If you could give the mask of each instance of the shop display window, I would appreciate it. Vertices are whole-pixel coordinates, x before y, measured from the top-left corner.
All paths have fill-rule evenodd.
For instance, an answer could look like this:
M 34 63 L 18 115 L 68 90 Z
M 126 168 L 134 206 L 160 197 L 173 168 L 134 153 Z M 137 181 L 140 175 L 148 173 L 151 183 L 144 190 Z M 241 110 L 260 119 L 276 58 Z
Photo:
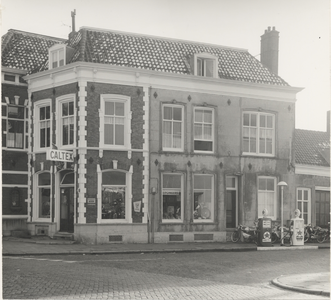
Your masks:
M 213 182 L 213 175 L 194 175 L 194 203 L 193 208 L 194 206 L 193 216 L 195 221 L 208 220 L 212 220 L 213 216 L 213 205 L 214 201 Z
M 50 174 L 48 173 L 40 173 L 38 177 L 38 197 L 39 195 L 38 208 L 39 208 L 38 215 L 39 218 L 50 218 L 50 209 L 51 205 L 50 198 Z
M 107 172 L 103 173 L 102 178 L 103 182 L 102 191 L 102 219 L 126 219 L 125 213 L 126 205 L 126 173 L 114 171 L 111 172 Z
M 163 178 L 162 201 L 162 208 L 163 220 L 182 220 L 182 174 L 163 174 Z

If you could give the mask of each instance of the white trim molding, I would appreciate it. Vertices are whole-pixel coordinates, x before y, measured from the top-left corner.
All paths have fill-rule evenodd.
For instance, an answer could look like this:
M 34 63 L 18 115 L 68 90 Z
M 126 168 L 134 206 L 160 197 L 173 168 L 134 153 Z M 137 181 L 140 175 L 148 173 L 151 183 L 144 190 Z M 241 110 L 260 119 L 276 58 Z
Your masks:
M 295 169 L 295 174 L 302 175 L 313 175 L 317 176 L 330 177 L 330 167 L 324 167 L 312 165 L 296 164 Z
M 330 186 L 315 186 L 315 190 L 322 191 L 330 191 Z
M 2 219 L 28 219 L 29 216 L 27 215 L 2 215 Z

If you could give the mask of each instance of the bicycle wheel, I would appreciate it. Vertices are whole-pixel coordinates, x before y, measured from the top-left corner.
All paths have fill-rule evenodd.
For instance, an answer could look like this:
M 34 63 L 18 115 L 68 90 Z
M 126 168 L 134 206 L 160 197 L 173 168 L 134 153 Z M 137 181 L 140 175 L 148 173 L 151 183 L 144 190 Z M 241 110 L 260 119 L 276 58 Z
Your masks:
M 325 233 L 319 233 L 317 237 L 318 244 L 319 243 L 323 243 L 324 242 L 326 238 Z
M 307 230 L 305 230 L 304 233 L 304 241 L 305 243 L 308 242 L 308 241 L 310 237 L 310 236 Z
M 273 244 L 277 242 L 278 241 L 278 237 L 276 233 L 274 232 L 272 232 L 271 237 L 271 243 Z
M 239 231 L 234 231 L 231 235 L 231 241 L 234 242 L 234 243 L 239 241 L 240 237 Z

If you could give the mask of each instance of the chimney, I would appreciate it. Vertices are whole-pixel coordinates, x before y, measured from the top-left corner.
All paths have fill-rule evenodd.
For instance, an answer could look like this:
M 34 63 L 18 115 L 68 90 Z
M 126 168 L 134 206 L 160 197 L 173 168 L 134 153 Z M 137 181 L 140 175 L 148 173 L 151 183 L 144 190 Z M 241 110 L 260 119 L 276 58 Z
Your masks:
M 326 123 L 327 129 L 327 133 L 330 134 L 330 111 L 327 111 L 327 125 Z
M 261 37 L 261 52 L 260 50 L 261 63 L 266 67 L 272 72 L 277 75 L 278 75 L 278 63 L 279 41 L 279 32 L 275 30 L 274 26 L 271 31 L 271 27 L 268 27 L 268 28 Z
M 73 37 L 76 32 L 75 29 L 75 21 L 76 9 L 73 9 L 75 10 L 71 12 L 72 22 L 72 30 L 69 34 L 69 39 Z

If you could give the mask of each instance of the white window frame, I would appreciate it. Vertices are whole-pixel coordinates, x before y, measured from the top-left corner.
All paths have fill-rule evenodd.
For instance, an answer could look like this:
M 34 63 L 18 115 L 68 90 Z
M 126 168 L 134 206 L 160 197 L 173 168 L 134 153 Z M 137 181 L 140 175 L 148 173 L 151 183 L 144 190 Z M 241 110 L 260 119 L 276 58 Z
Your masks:
M 56 126 L 57 130 L 56 141 L 56 146 L 59 148 L 65 149 L 66 148 L 70 148 L 70 149 L 74 147 L 76 142 L 76 95 L 74 94 L 68 94 L 70 95 L 66 95 L 56 98 L 57 108 L 57 115 L 56 113 L 57 119 Z M 73 120 L 74 118 L 73 123 L 74 127 L 73 132 L 74 136 L 73 137 L 73 142 L 72 144 L 64 145 L 62 144 L 63 140 L 63 136 L 62 119 L 63 119 L 62 112 L 62 105 L 65 103 L 70 103 L 68 102 L 73 102 L 74 106 L 73 111 L 74 109 Z
M 100 97 L 100 108 L 99 112 L 100 124 L 100 140 L 99 147 L 106 149 L 127 150 L 131 150 L 131 120 L 132 116 L 131 107 L 131 98 L 128 96 L 113 94 L 101 94 Z M 115 145 L 105 144 L 104 136 L 105 132 L 104 130 L 105 122 L 105 101 L 113 102 L 117 102 L 124 103 L 124 145 Z
M 52 69 L 67 65 L 66 64 L 66 48 L 65 44 L 56 44 L 50 48 L 49 49 L 49 70 Z M 63 52 L 63 65 L 60 66 L 59 55 L 62 50 Z M 54 64 L 53 58 L 53 54 L 55 53 L 57 54 L 57 58 L 56 61 L 57 65 L 53 67 L 53 62 Z
M 194 122 L 193 127 L 193 140 L 194 138 L 193 144 L 194 152 L 197 153 L 214 153 L 215 145 L 215 110 L 211 108 L 196 106 L 198 107 L 194 107 L 193 122 Z M 202 122 L 196 122 L 195 118 L 197 110 L 210 111 L 212 112 L 211 134 L 211 139 L 204 139 L 206 138 L 199 139 L 195 137 L 195 125 L 198 124 L 198 123 L 203 125 L 208 123 Z M 195 148 L 195 141 L 203 141 L 212 142 L 212 149 L 211 151 L 197 150 Z
M 49 173 L 50 175 L 50 179 L 52 182 L 52 173 L 48 171 L 41 171 L 39 172 L 34 174 L 34 179 L 33 184 L 34 182 L 33 193 L 34 197 L 33 198 L 33 221 L 44 222 L 51 222 L 51 217 L 53 212 L 52 205 L 52 200 L 53 202 L 52 195 L 52 183 L 48 186 L 39 186 L 39 175 L 43 173 Z M 50 217 L 48 218 L 40 218 L 39 215 L 39 188 L 41 188 L 42 187 L 46 187 L 50 189 Z
M 165 151 L 171 151 L 180 152 L 184 151 L 184 106 L 180 105 L 170 104 L 163 104 L 162 107 L 162 133 L 161 131 L 162 137 L 162 150 Z M 164 114 L 164 110 L 166 107 L 171 108 L 180 108 L 181 110 L 181 143 L 180 148 L 172 147 L 165 147 L 164 144 L 164 121 L 165 123 Z M 173 119 L 171 120 L 166 120 L 167 122 L 171 122 L 172 130 L 172 141 L 174 138 L 174 132 L 173 130 L 174 126 L 174 122 L 180 122 L 178 121 Z
M 184 181 L 184 174 L 182 173 L 162 173 L 161 188 L 162 186 L 161 195 L 161 215 L 162 223 L 183 223 L 184 219 L 184 189 L 183 185 Z M 181 214 L 181 218 L 179 219 L 167 219 L 163 218 L 164 213 L 163 210 L 163 195 L 164 191 L 167 192 L 180 192 L 181 197 L 180 202 Z M 168 175 L 172 176 L 175 175 L 180 176 L 180 188 L 163 188 L 163 181 L 164 175 Z
M 110 224 L 119 223 L 132 223 L 132 178 L 133 170 L 132 165 L 129 171 L 126 171 L 118 169 L 110 169 L 102 170 L 98 167 L 97 173 L 98 181 L 98 192 L 97 199 L 98 197 L 98 202 L 97 223 L 106 223 Z M 106 172 L 115 172 L 113 171 L 125 173 L 125 178 L 126 182 L 125 189 L 125 219 L 102 219 L 102 191 L 103 187 L 113 187 L 111 186 L 117 187 L 121 185 L 103 185 L 102 180 L 102 174 Z
M 263 112 L 251 111 L 243 111 L 242 116 L 242 149 L 243 147 L 242 154 L 244 155 L 257 156 L 274 157 L 275 155 L 276 142 L 275 140 L 276 132 L 276 128 L 275 124 L 276 124 L 275 118 L 276 120 L 275 114 Z M 270 116 L 272 117 L 272 128 L 269 130 L 272 130 L 272 153 L 260 153 L 260 134 L 261 136 L 260 130 L 262 129 L 260 126 L 260 116 L 262 116 L 263 115 L 267 117 Z M 246 127 L 250 132 L 250 129 L 256 129 L 256 151 L 254 152 L 245 152 L 244 149 L 244 131 Z M 248 126 L 244 125 L 244 116 L 245 114 L 249 114 L 251 120 L 251 115 L 256 115 L 257 120 L 255 121 L 257 122 L 255 127 L 251 126 Z M 249 144 L 250 142 L 250 133 L 249 135 Z M 265 128 L 267 127 L 262 127 Z
M 193 190 L 193 204 L 192 202 L 193 208 L 193 214 L 194 216 L 194 192 L 197 190 L 202 190 L 200 189 L 195 189 L 194 186 L 194 181 L 198 179 L 195 177 L 203 177 L 203 176 L 212 178 L 211 179 L 211 197 L 212 197 L 211 201 L 210 214 L 211 212 L 210 218 L 206 219 L 196 219 L 193 217 L 193 222 L 196 223 L 212 223 L 214 222 L 214 218 L 215 212 L 214 213 L 215 207 L 215 176 L 212 174 L 201 174 L 195 173 L 197 174 L 193 174 L 193 186 L 192 184 Z
M 194 75 L 209 78 L 218 78 L 218 57 L 214 55 L 207 53 L 197 53 L 199 54 L 194 54 Z M 213 66 L 213 72 L 212 76 L 206 76 L 206 72 L 205 63 L 204 66 L 204 75 L 199 75 L 198 64 L 198 60 L 201 60 L 205 62 L 208 60 L 212 62 Z
M 38 151 L 43 152 L 47 151 L 47 150 L 52 148 L 52 134 L 53 116 L 51 99 L 46 99 L 34 103 L 34 114 L 33 118 L 34 128 L 34 152 Z M 48 147 L 40 147 L 40 128 L 41 130 L 40 123 L 40 108 L 43 107 L 47 107 L 45 106 L 50 106 L 50 146 Z
M 2 147 L 4 148 L 11 149 L 17 151 L 23 151 L 27 149 L 26 144 L 26 142 L 28 138 L 28 134 L 27 130 L 28 124 L 27 125 L 28 119 L 28 108 L 24 106 L 6 103 L 2 103 L 2 111 L 5 106 L 6 110 L 6 116 L 2 116 L 2 120 L 5 120 L 6 124 L 6 129 L 5 131 L 2 127 L 2 132 L 5 136 L 6 140 L 6 147 Z M 23 122 L 23 131 L 22 142 L 23 146 L 22 148 L 14 147 L 8 147 L 8 143 L 9 123 L 10 120 Z M 9 107 L 13 107 L 22 108 L 24 109 L 24 118 L 22 119 L 17 119 L 8 117 Z
M 300 210 L 301 214 L 300 213 L 300 218 L 303 218 L 303 213 L 307 213 L 307 224 L 304 225 L 306 225 L 311 223 L 311 190 L 310 188 L 306 188 L 298 187 L 296 190 L 296 206 L 299 210 L 299 202 L 301 202 L 301 206 L 303 209 L 304 205 L 303 205 L 306 201 L 308 211 L 306 212 L 302 212 L 304 211 Z M 303 192 L 302 193 L 302 197 L 304 198 L 304 192 L 307 191 L 308 200 L 303 199 L 299 199 L 299 191 Z
M 268 211 L 268 216 L 266 216 L 272 219 L 272 220 L 276 220 L 277 218 L 277 179 L 276 177 L 268 176 L 258 176 L 257 179 L 257 212 L 258 218 L 262 218 L 263 216 L 262 212 L 265 207 L 261 207 L 261 209 L 259 209 L 259 199 L 260 191 L 259 187 L 260 183 L 260 179 L 273 179 L 274 184 L 273 185 L 274 190 L 269 192 L 268 190 L 261 190 L 261 193 L 273 193 L 274 208 L 274 213 L 272 216 L 270 211 Z

